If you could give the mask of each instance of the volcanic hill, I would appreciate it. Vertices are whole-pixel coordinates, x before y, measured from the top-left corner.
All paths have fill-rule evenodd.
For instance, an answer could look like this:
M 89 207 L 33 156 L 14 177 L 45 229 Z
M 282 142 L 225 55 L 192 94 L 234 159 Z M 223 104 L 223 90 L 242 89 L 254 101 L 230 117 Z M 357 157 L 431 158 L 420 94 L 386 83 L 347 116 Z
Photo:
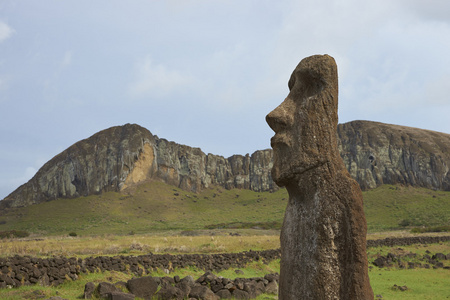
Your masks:
M 21 186 L 0 202 L 0 208 L 27 206 L 59 198 L 71 198 L 96 194 L 109 191 L 122 191 L 145 182 L 156 180 L 193 192 L 197 192 L 214 185 L 221 186 L 227 189 L 238 188 L 261 192 L 279 189 L 271 179 L 270 171 L 272 167 L 272 149 L 260 150 L 250 155 L 234 155 L 228 158 L 202 152 L 200 148 L 195 148 L 171 142 L 153 135 L 147 129 L 135 124 L 126 124 L 101 131 L 88 138 L 76 143 L 46 163 L 31 180 Z M 383 184 L 401 184 L 450 191 L 450 135 L 432 131 L 368 121 L 355 121 L 338 125 L 338 135 L 339 151 L 349 172 L 358 182 L 363 190 L 374 188 Z

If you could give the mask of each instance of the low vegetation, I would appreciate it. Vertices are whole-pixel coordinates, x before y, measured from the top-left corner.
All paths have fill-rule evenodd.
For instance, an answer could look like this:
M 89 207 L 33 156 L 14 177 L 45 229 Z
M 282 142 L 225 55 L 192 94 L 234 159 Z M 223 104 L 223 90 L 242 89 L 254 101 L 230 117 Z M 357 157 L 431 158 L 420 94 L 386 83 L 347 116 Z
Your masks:
M 66 256 L 84 257 L 102 255 L 139 255 L 151 252 L 176 254 L 193 253 L 219 253 L 274 249 L 279 247 L 279 233 L 288 197 L 286 190 L 260 193 L 247 190 L 227 190 L 216 187 L 197 193 L 190 193 L 159 182 L 149 182 L 122 193 L 111 193 L 74 199 L 60 199 L 24 208 L 12 209 L 0 213 L 0 256 L 29 255 L 39 257 Z M 365 210 L 368 226 L 368 239 L 425 235 L 447 235 L 450 228 L 450 193 L 410 187 L 384 185 L 376 189 L 363 192 Z M 450 276 L 449 269 L 423 269 L 379 268 L 372 265 L 369 274 L 375 295 L 381 295 L 385 299 L 444 299 L 449 296 L 447 287 Z M 114 272 L 83 274 L 77 281 L 67 282 L 57 287 L 32 286 L 0 290 L 0 299 L 34 299 L 58 296 L 68 299 L 76 299 L 81 297 L 86 282 L 112 282 L 129 280 L 132 275 Z M 400 254 L 408 251 L 422 255 L 429 253 L 450 253 L 450 243 L 439 244 L 368 248 L 368 257 L 370 262 L 389 253 Z M 279 262 L 275 261 L 267 265 L 255 263 L 243 268 L 244 275 L 236 275 L 233 268 L 217 274 L 232 279 L 237 276 L 251 277 L 279 271 Z M 173 271 L 170 276 L 201 276 L 204 271 L 191 268 Z M 162 269 L 151 275 L 166 276 Z M 274 296 L 264 295 L 258 299 L 275 299 Z M 403 292 L 399 287 L 408 286 Z
M 0 234 L 0 239 L 15 238 L 22 238 L 27 237 L 30 235 L 27 231 L 19 230 L 10 230 L 6 231 L 1 231 Z
M 369 232 L 383 231 L 401 228 L 409 229 L 414 228 L 430 228 L 442 225 L 442 229 L 450 227 L 450 221 L 449 217 L 450 211 L 450 192 L 437 191 L 421 188 L 398 186 L 383 185 L 378 188 L 363 192 L 364 200 L 364 205 Z
M 411 232 L 414 233 L 421 233 L 440 232 L 450 232 L 450 226 L 446 225 L 442 226 L 438 226 L 426 227 L 416 227 L 411 229 Z
M 288 197 L 286 190 L 282 189 L 275 192 L 257 192 L 241 189 L 228 190 L 218 187 L 207 189 L 199 193 L 186 192 L 163 183 L 153 181 L 141 185 L 123 193 L 110 192 L 99 195 L 69 199 L 60 199 L 32 206 L 0 212 L 0 231 L 8 231 L 15 230 L 30 233 L 34 236 L 65 235 L 79 236 L 113 234 L 126 235 L 175 230 L 194 231 L 209 229 L 269 229 L 280 230 Z M 378 188 L 363 192 L 365 210 L 369 232 L 375 232 L 395 230 L 410 230 L 414 228 L 414 232 L 439 231 L 448 231 L 450 226 L 448 215 L 450 211 L 450 192 L 435 191 L 419 188 L 384 185 Z
M 232 236 L 225 232 L 217 231 L 206 231 L 198 232 L 196 236 L 180 236 L 178 232 L 166 232 L 166 235 L 112 235 L 77 237 L 47 237 L 36 239 L 10 239 L 0 242 L 0 257 L 7 257 L 18 255 L 29 255 L 37 257 L 66 256 L 72 256 L 81 257 L 103 255 L 139 255 L 151 252 L 156 254 L 165 253 L 175 254 L 194 253 L 225 253 L 255 250 L 266 250 L 279 248 L 279 237 L 276 232 L 266 231 L 264 236 L 254 230 L 249 232 L 240 230 Z M 259 234 L 253 236 L 252 232 Z
M 427 269 L 421 268 L 411 269 L 394 267 L 386 268 L 378 268 L 371 263 L 378 257 L 392 253 L 398 256 L 413 253 L 422 256 L 428 253 L 450 253 L 450 242 L 437 244 L 404 246 L 400 247 L 380 247 L 368 249 L 369 269 L 370 280 L 375 295 L 381 295 L 385 299 L 446 299 L 448 295 L 448 282 L 450 278 L 450 271 L 446 269 Z M 248 250 L 258 245 L 269 248 L 274 247 L 273 243 L 279 238 L 275 235 L 271 236 L 196 236 L 192 237 L 176 236 L 137 236 L 133 237 L 141 241 L 147 238 L 150 244 L 160 243 L 162 249 L 167 253 L 177 253 L 181 249 L 187 253 L 205 251 L 205 247 L 214 252 L 219 249 L 212 249 L 211 245 L 223 246 L 223 252 L 233 251 L 238 252 Z M 88 282 L 116 282 L 131 279 L 134 275 L 115 272 L 82 274 L 77 281 L 68 281 L 57 287 L 26 286 L 16 289 L 0 289 L 0 299 L 29 299 L 48 298 L 52 296 L 59 296 L 66 299 L 80 299 L 84 290 L 84 285 Z M 216 275 L 232 279 L 239 277 L 252 277 L 263 276 L 270 273 L 279 272 L 279 261 L 275 260 L 267 264 L 260 262 L 250 263 L 237 274 L 233 268 L 219 272 Z M 183 277 L 190 275 L 197 279 L 205 272 L 194 267 L 189 267 L 182 269 L 174 269 L 169 275 L 163 270 L 158 269 L 149 275 L 155 276 L 178 276 Z M 107 239 L 116 244 L 123 239 L 128 242 L 129 236 L 111 236 L 99 239 L 98 243 L 108 247 Z M 138 255 L 149 250 L 138 250 L 142 245 L 129 247 L 135 249 L 128 253 Z M 72 239 L 68 237 L 58 239 L 54 237 L 49 239 L 62 244 Z M 274 295 L 262 295 L 257 299 L 261 300 L 276 299 Z M 111 250 L 111 255 L 123 254 L 118 246 L 115 253 Z M 415 258 L 402 258 L 405 262 L 414 261 Z M 404 292 L 395 286 L 408 287 Z M 450 266 L 450 261 L 444 261 L 445 266 Z M 80 242 L 79 237 L 71 240 Z M 188 243 L 190 251 L 184 248 Z M 97 242 L 93 239 L 89 242 Z

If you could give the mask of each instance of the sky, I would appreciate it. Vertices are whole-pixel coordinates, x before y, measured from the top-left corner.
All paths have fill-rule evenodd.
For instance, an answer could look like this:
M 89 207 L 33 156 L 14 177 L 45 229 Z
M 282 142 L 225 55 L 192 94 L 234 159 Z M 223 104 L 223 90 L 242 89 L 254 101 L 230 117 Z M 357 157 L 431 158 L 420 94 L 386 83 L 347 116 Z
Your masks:
M 159 137 L 201 149 L 205 152 L 225 156 L 250 153 L 270 147 L 271 130 L 265 122 L 265 116 L 283 101 L 288 93 L 287 81 L 301 59 L 314 54 L 329 54 L 336 59 L 339 75 L 339 121 L 368 120 L 414 127 L 450 133 L 450 0 L 383 0 L 371 1 L 349 0 L 166 0 L 94 1 L 0 0 L 0 200 L 31 178 L 44 163 L 73 144 L 109 127 L 131 123 L 139 124 Z

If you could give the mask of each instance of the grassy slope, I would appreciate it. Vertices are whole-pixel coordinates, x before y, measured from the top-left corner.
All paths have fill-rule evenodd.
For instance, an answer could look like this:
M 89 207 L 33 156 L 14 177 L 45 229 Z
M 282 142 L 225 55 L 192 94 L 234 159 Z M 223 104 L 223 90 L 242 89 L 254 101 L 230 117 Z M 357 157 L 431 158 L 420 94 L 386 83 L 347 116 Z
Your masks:
M 14 210 L 0 216 L 0 226 L 0 231 L 13 229 L 46 234 L 66 234 L 72 230 L 80 234 L 99 234 L 108 233 L 125 234 L 132 231 L 136 233 L 152 231 L 179 229 L 202 229 L 209 225 L 225 223 L 244 222 L 252 223 L 281 221 L 287 201 L 287 195 L 284 189 L 274 193 L 257 193 L 247 190 L 227 190 L 220 188 L 208 189 L 198 194 L 187 192 L 159 182 L 150 182 L 137 187 L 131 195 L 111 192 L 100 195 L 84 197 L 73 199 L 61 199 Z
M 384 185 L 376 189 L 370 190 L 363 193 L 366 216 L 369 231 L 377 231 L 390 230 L 397 227 L 402 223 L 407 226 L 435 226 L 450 225 L 450 192 L 436 191 L 420 188 Z
M 288 198 L 285 188 L 273 193 L 266 192 L 260 193 L 238 189 L 228 190 L 218 187 L 208 189 L 198 194 L 187 192 L 160 182 L 148 182 L 127 193 L 105 193 L 101 195 L 82 197 L 75 199 L 60 199 L 24 208 L 16 209 L 0 215 L 0 231 L 11 230 L 24 230 L 34 233 L 48 235 L 68 234 L 70 232 L 75 232 L 80 235 L 112 233 L 116 234 L 139 233 L 168 230 L 198 230 L 209 226 L 213 228 L 253 227 L 266 228 L 280 228 Z M 410 187 L 398 187 L 385 185 L 373 190 L 364 192 L 365 208 L 369 231 L 391 230 L 399 227 L 399 222 L 408 223 L 412 226 L 422 226 L 450 225 L 448 218 L 450 214 L 450 193 Z

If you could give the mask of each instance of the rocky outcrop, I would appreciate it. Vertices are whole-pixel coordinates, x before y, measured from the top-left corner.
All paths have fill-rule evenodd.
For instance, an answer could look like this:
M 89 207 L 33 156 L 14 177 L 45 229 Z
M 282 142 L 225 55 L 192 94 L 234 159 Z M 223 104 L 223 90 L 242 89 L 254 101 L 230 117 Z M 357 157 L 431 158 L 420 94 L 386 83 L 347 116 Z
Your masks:
M 156 171 L 143 161 L 151 159 L 154 154 L 152 145 L 155 144 L 155 139 L 147 129 L 134 125 L 125 125 L 125 126 L 109 128 L 75 144 L 53 158 L 42 167 L 31 180 L 17 189 L 0 203 L 3 207 L 7 206 L 16 207 L 25 206 L 50 200 L 60 197 L 65 198 L 75 197 L 110 191 L 117 191 L 138 180 L 144 168 L 148 168 L 148 174 Z
M 73 145 L 46 163 L 29 182 L 21 186 L 0 202 L 0 208 L 26 206 L 58 198 L 70 198 L 95 194 L 107 191 L 120 191 L 147 180 L 161 180 L 167 183 L 187 190 L 196 192 L 213 185 L 219 185 L 228 189 L 235 188 L 243 188 L 258 191 L 266 191 L 277 188 L 270 176 L 270 170 L 272 166 L 272 155 L 271 150 L 257 151 L 251 155 L 235 155 L 228 158 L 211 154 L 206 154 L 199 149 L 171 142 L 153 135 L 146 129 L 134 124 L 127 124 L 123 126 L 109 128 Z
M 20 207 L 51 200 L 60 197 L 75 197 L 110 191 L 119 191 L 149 179 L 158 179 L 190 191 L 198 191 L 212 185 L 218 185 L 228 188 L 243 188 L 258 191 L 266 191 L 278 189 L 271 177 L 272 159 L 272 149 L 257 151 L 250 155 L 236 155 L 226 158 L 216 155 L 203 153 L 200 149 L 174 143 L 153 135 L 146 129 L 137 125 L 126 125 L 109 128 L 73 145 L 45 164 L 30 181 L 20 187 L 0 202 L 0 207 Z M 356 121 L 338 125 L 339 149 L 347 168 L 363 189 L 372 188 L 382 184 L 407 184 L 443 190 L 450 190 L 450 135 L 431 131 L 366 121 Z
M 450 135 L 448 134 L 408 127 L 365 121 L 355 121 L 338 125 L 339 150 L 345 164 L 351 175 L 360 185 L 362 189 L 371 189 L 383 184 L 401 184 L 450 191 Z

